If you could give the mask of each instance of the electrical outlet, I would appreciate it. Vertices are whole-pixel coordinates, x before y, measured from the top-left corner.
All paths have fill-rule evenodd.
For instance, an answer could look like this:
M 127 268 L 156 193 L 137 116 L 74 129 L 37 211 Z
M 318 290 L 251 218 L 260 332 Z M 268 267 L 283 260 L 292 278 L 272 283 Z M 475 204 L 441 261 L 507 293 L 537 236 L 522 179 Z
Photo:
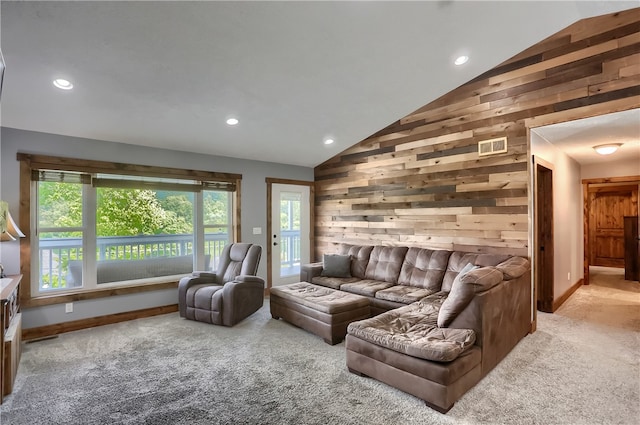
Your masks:
M 262 234 L 262 228 L 260 227 L 254 227 L 253 229 L 253 233 L 254 235 L 258 235 Z
M 72 313 L 73 311 L 73 303 L 66 303 L 65 306 L 65 313 Z
M 571 274 L 569 271 L 567 277 L 568 281 L 572 280 L 571 279 Z

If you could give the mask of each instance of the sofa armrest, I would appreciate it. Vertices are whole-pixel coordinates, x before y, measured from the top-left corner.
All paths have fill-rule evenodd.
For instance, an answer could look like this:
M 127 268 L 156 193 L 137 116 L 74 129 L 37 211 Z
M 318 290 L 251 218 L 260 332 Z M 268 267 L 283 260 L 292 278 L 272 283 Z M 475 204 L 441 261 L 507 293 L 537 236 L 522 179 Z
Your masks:
M 531 331 L 531 275 L 527 273 L 516 279 L 505 280 L 485 291 L 477 293 L 469 303 L 447 327 L 452 328 L 473 329 L 476 333 L 476 340 L 475 345 L 482 347 L 482 376 L 484 376 L 498 364 L 516 345 L 525 336 Z
M 323 262 L 313 263 L 305 264 L 301 266 L 300 275 L 300 282 L 307 282 L 311 283 L 313 278 L 321 275 L 323 268 Z

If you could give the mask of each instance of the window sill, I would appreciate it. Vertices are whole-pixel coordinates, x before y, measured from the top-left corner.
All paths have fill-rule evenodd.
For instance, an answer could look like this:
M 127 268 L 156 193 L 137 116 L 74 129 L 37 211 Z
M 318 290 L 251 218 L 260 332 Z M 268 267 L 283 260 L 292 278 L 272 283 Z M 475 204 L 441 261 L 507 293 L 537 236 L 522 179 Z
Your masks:
M 72 293 L 58 294 L 54 294 L 35 297 L 25 300 L 21 302 L 22 307 L 29 308 L 71 302 L 122 295 L 161 290 L 166 289 L 177 288 L 178 284 L 177 280 L 174 281 L 131 286 L 122 286 Z

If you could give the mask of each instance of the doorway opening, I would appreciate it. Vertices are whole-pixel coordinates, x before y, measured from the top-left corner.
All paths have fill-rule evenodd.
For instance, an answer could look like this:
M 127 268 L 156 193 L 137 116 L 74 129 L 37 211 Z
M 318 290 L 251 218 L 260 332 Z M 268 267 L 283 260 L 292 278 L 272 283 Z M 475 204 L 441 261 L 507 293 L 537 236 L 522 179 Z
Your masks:
M 588 196 L 586 187 L 580 188 L 585 178 L 598 177 L 615 182 L 616 177 L 607 177 L 611 175 L 625 176 L 637 174 L 640 142 L 637 123 L 640 116 L 640 110 L 624 102 L 592 105 L 587 109 L 580 108 L 538 116 L 525 120 L 525 125 L 529 133 L 530 152 L 535 160 L 530 165 L 530 211 L 531 225 L 529 238 L 534 290 L 533 302 L 534 310 L 532 328 L 536 326 L 535 312 L 539 304 L 545 304 L 544 297 L 554 297 L 551 309 L 556 310 L 580 287 L 588 282 L 588 216 L 584 211 Z M 546 235 L 540 235 L 536 226 L 540 212 L 536 208 L 536 167 L 535 158 L 545 158 L 553 167 L 553 181 L 555 186 L 555 202 L 553 214 L 555 224 L 554 233 L 554 274 L 552 278 L 543 280 L 537 270 L 541 253 L 539 243 Z M 606 157 L 597 154 L 593 147 L 605 143 L 617 143 L 618 151 Z M 553 283 L 552 291 L 545 295 L 544 282 Z M 541 305 L 541 311 L 550 310 Z
M 640 176 L 582 179 L 584 196 L 584 284 L 588 285 L 590 281 L 590 273 L 593 267 L 616 268 L 625 276 L 635 279 L 637 272 L 633 271 L 639 262 L 638 255 L 638 218 L 640 214 Z M 629 224 L 635 224 L 630 231 Z M 634 234 L 625 234 L 630 232 Z

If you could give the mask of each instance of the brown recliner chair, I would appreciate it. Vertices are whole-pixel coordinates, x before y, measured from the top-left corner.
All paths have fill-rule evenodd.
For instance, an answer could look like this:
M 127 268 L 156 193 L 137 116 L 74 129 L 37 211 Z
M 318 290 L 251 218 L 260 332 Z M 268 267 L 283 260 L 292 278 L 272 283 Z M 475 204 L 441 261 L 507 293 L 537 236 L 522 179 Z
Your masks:
M 182 278 L 179 283 L 178 291 L 180 316 L 192 320 L 227 326 L 232 326 L 257 311 L 263 305 L 264 295 L 264 280 L 256 275 L 261 255 L 261 246 L 247 243 L 235 243 L 225 246 L 220 258 L 218 269 L 215 273 L 211 272 L 194 272 L 191 276 Z

